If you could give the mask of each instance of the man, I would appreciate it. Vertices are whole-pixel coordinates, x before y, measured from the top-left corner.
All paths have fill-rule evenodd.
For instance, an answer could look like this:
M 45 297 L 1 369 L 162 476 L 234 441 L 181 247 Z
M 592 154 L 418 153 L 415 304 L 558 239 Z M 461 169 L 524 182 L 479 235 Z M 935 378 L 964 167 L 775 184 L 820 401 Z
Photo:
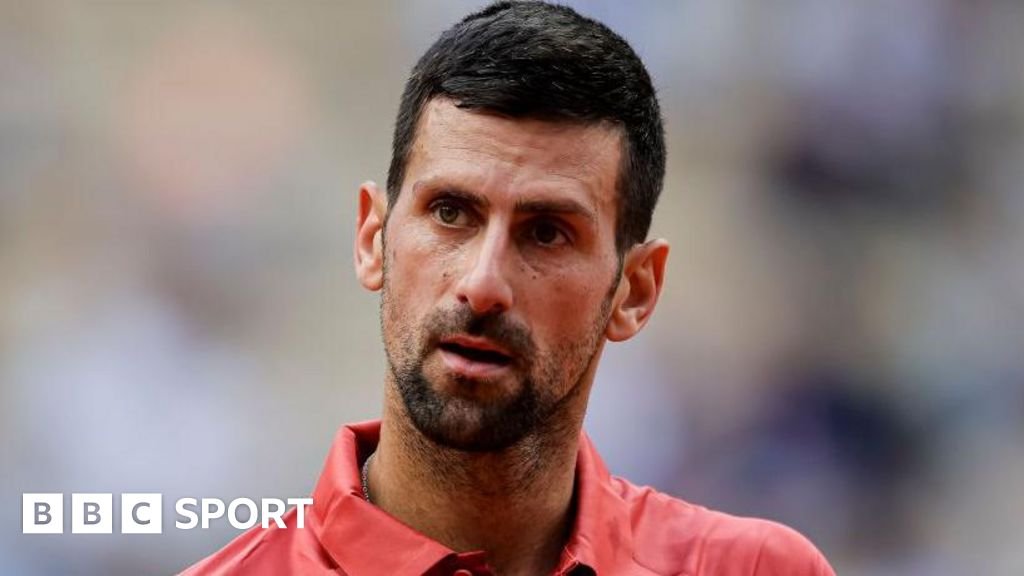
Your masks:
M 382 421 L 343 427 L 330 452 L 302 530 L 295 527 L 295 509 L 285 517 L 287 528 L 255 528 L 185 573 L 192 574 L 583 575 L 832 575 L 822 556 L 802 536 L 777 524 L 716 513 L 610 476 L 581 428 L 595 371 L 606 340 L 625 341 L 646 325 L 661 292 L 669 247 L 664 240 L 645 240 L 664 174 L 665 152 L 659 108 L 647 71 L 630 47 L 609 29 L 566 8 L 533 2 L 502 3 L 472 14 L 443 34 L 414 67 L 401 101 L 386 191 L 369 182 L 360 188 L 355 246 L 355 272 L 365 288 L 381 292 L 381 323 L 388 364 Z

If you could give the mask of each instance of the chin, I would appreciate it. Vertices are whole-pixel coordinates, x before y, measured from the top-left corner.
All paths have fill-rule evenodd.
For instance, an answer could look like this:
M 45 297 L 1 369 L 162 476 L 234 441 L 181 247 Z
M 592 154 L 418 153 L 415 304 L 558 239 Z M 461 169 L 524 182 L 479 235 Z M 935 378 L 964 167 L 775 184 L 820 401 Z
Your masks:
M 457 375 L 447 374 L 432 387 L 438 396 L 447 399 L 457 405 L 459 410 L 482 412 L 490 407 L 513 402 L 516 396 L 522 392 L 522 386 L 516 378 L 469 378 Z
M 508 390 L 506 385 L 455 378 L 447 378 L 437 386 L 429 382 L 425 377 L 398 381 L 398 388 L 410 420 L 425 438 L 438 445 L 465 452 L 494 452 L 503 450 L 515 444 L 537 428 L 539 417 L 537 398 L 524 387 L 519 387 L 519 393 L 510 396 L 502 394 L 500 399 L 492 393 L 496 389 Z M 480 394 L 481 390 L 490 390 L 490 393 Z

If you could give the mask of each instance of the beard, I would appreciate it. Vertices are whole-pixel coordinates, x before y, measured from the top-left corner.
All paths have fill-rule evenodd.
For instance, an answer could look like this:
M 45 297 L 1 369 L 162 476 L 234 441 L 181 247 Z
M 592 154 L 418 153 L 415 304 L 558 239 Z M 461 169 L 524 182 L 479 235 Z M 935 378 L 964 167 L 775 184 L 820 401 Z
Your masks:
M 546 353 L 539 350 L 529 329 L 502 312 L 475 315 L 467 305 L 434 310 L 415 327 L 397 309 L 389 291 L 386 272 L 381 304 L 381 318 L 389 369 L 407 414 L 418 431 L 435 444 L 466 452 L 495 452 L 504 450 L 539 432 L 556 430 L 569 423 L 560 417 L 568 402 L 582 386 L 584 375 L 597 353 L 609 314 L 613 290 L 609 291 L 594 324 L 586 334 L 563 343 Z M 508 351 L 513 358 L 504 382 L 469 378 L 443 371 L 432 379 L 425 371 L 425 365 L 443 339 L 456 333 L 486 338 Z

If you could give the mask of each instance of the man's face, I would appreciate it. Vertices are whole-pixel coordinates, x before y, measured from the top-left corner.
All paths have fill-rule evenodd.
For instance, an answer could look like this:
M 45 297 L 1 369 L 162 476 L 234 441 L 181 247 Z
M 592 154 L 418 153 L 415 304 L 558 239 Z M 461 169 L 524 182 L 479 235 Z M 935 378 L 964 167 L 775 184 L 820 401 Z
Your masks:
M 432 441 L 463 450 L 486 451 L 503 449 L 571 410 L 583 410 L 618 280 L 619 261 L 615 248 L 616 184 L 621 148 L 619 132 L 609 127 L 513 119 L 458 108 L 448 100 L 435 100 L 426 105 L 408 163 L 402 191 L 390 210 L 384 234 L 382 324 L 385 345 L 393 380 L 413 424 Z

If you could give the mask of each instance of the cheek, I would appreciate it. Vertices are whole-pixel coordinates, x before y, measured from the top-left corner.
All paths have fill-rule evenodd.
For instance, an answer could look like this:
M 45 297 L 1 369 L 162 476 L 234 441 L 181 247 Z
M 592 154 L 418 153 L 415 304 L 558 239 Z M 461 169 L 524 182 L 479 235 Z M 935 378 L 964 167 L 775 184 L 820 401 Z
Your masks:
M 418 308 L 429 308 L 432 304 L 431 299 L 443 290 L 443 286 L 452 278 L 456 253 L 453 247 L 444 246 L 428 235 L 418 234 L 408 228 L 400 234 L 401 238 L 393 238 L 387 244 L 386 269 L 388 290 L 392 305 L 396 305 L 407 313 L 422 315 L 412 311 Z
M 558 353 L 558 349 L 590 344 L 602 315 L 610 280 L 595 280 L 592 275 L 574 275 L 570 273 L 565 273 L 543 280 L 531 281 L 532 290 L 529 299 L 529 317 L 536 319 L 533 330 L 541 345 L 553 353 Z

